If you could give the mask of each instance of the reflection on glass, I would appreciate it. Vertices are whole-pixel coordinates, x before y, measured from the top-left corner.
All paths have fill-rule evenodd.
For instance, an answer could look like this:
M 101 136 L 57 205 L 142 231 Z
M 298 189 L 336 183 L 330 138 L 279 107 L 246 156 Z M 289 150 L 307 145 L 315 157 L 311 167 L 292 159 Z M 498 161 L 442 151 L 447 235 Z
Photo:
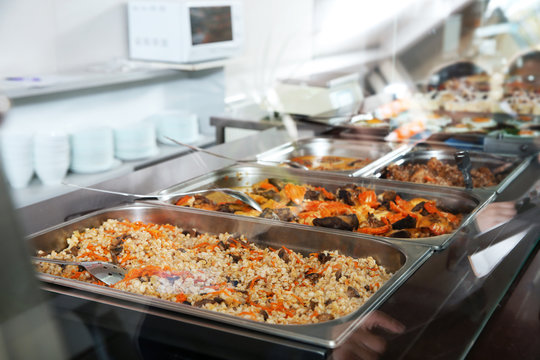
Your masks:
M 516 211 L 515 202 L 511 201 L 505 202 L 497 202 L 489 204 L 483 209 L 479 212 L 476 218 L 477 225 L 480 232 L 483 232 L 500 225 L 512 219 L 516 215 Z
M 333 359 L 339 360 L 360 359 L 375 359 L 380 357 L 385 351 L 387 343 L 383 337 L 375 334 L 375 330 L 379 329 L 391 334 L 401 334 L 405 332 L 406 328 L 401 322 L 380 311 L 376 310 L 367 315 L 362 321 L 362 323 L 359 327 L 346 341 L 343 345 L 337 348 L 333 354 Z
M 469 261 L 474 274 L 479 278 L 486 276 L 494 270 L 497 266 L 515 247 L 526 235 L 530 229 L 528 227 L 527 229 L 517 234 L 512 236 L 507 239 L 469 256 Z

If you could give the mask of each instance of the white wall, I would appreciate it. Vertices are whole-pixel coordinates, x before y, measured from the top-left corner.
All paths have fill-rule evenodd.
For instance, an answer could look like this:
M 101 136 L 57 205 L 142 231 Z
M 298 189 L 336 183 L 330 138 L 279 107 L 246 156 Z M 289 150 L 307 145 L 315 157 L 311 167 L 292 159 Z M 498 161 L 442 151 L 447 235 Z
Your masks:
M 46 74 L 83 69 L 89 65 L 127 57 L 127 44 L 125 0 L 0 0 L 0 77 L 19 75 Z M 246 42 L 245 51 L 226 70 L 226 82 L 227 94 L 232 95 L 242 92 L 248 92 L 255 95 L 263 90 L 276 75 L 276 70 L 280 64 L 302 63 L 311 57 L 311 36 L 313 0 L 243 0 L 246 30 Z

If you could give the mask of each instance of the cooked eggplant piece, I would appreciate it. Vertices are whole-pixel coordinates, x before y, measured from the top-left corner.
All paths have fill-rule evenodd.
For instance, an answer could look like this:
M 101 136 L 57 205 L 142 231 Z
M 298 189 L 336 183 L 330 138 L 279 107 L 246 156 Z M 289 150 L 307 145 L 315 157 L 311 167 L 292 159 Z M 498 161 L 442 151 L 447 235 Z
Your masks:
M 320 194 L 320 192 L 315 190 L 310 190 L 308 189 L 305 194 L 304 197 L 305 200 L 319 200 Z
M 425 201 L 422 201 L 420 202 L 413 207 L 411 211 L 414 212 L 418 212 L 424 209 L 424 207 Z
M 287 251 L 283 248 L 281 248 L 278 252 L 278 256 L 282 259 L 287 263 L 290 262 L 290 257 Z
M 117 258 L 119 255 L 123 250 L 123 246 L 121 245 L 113 245 L 112 243 L 109 249 L 109 250 L 113 264 L 117 264 L 118 266 L 118 262 Z
M 194 195 L 194 205 L 210 204 L 214 204 L 213 201 L 204 196 L 200 195 Z
M 190 235 L 192 237 L 198 237 L 201 233 L 200 234 L 197 230 L 191 229 L 190 230 L 186 230 L 182 231 L 183 235 Z
M 317 282 L 322 276 L 322 275 L 318 273 L 312 273 L 314 272 L 306 274 L 305 275 L 306 279 L 309 279 L 313 284 L 317 283 Z
M 353 288 L 354 287 L 349 286 L 346 292 L 347 296 L 352 297 L 360 297 L 360 295 L 357 289 Z
M 267 208 L 263 210 L 263 212 L 258 216 L 260 217 L 269 219 L 285 221 L 285 222 L 289 222 L 295 219 L 295 217 L 292 212 L 290 208 L 285 208 L 273 209 Z
M 410 238 L 412 237 L 410 232 L 406 230 L 399 230 L 389 235 L 390 237 L 399 238 Z
M 344 230 L 352 231 L 358 228 L 359 224 L 358 218 L 354 213 L 349 215 L 344 215 L 314 219 L 313 221 L 313 225 L 323 227 Z
M 410 215 L 407 215 L 406 217 L 400 220 L 399 220 L 392 224 L 392 229 L 396 230 L 407 229 L 415 228 L 416 226 L 416 219 Z
M 384 191 L 380 196 L 382 201 L 381 202 L 381 206 L 384 207 L 389 208 L 389 203 L 392 201 L 394 201 L 397 195 L 397 193 L 393 191 Z
M 217 210 L 218 211 L 226 213 L 235 213 L 236 210 L 232 207 L 234 207 L 233 204 L 222 203 L 224 204 L 219 204 Z
M 269 219 L 276 220 L 280 220 L 279 216 L 271 209 L 269 208 L 265 208 L 259 215 L 259 217 Z
M 367 222 L 367 226 L 373 228 L 381 227 L 385 225 L 386 225 L 382 220 L 378 219 L 372 214 L 370 214 L 372 213 L 368 214 Z
M 254 189 L 254 193 L 258 195 L 262 196 L 267 199 L 270 199 L 275 201 L 279 201 L 281 197 L 280 196 L 275 190 L 271 189 Z
M 197 307 L 201 307 L 207 304 L 211 304 L 216 303 L 216 300 L 214 299 L 210 299 L 204 298 L 206 299 L 203 299 L 196 301 L 193 305 Z
M 397 193 L 393 191 L 384 191 L 382 194 L 382 198 L 383 202 L 387 202 L 394 201 L 397 195 Z
M 338 199 L 343 201 L 345 204 L 350 205 L 354 205 L 354 203 L 352 199 L 352 195 L 348 190 L 344 189 L 339 189 L 337 192 L 337 197 Z
M 73 247 L 69 249 L 69 253 L 76 257 L 77 256 L 80 249 L 79 246 L 73 246 Z
M 283 221 L 289 222 L 295 219 L 295 217 L 290 208 L 278 208 L 280 209 L 275 209 L 274 211 L 277 215 L 280 220 Z
M 274 178 L 270 178 L 269 177 L 268 182 L 273 185 L 280 191 L 282 190 L 286 183 L 281 180 Z
M 317 257 L 320 263 L 323 264 L 324 264 L 329 261 L 332 257 L 332 255 L 325 253 L 319 253 Z

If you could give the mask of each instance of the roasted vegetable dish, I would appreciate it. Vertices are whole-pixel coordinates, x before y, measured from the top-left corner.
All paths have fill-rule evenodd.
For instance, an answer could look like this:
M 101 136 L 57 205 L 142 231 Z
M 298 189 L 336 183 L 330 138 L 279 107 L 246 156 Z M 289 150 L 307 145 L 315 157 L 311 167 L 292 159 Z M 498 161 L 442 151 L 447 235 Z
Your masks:
M 463 215 L 443 208 L 433 200 L 418 197 L 407 199 L 392 191 L 378 192 L 353 184 L 344 185 L 331 192 L 323 187 L 306 184 L 302 185 L 275 179 L 265 179 L 244 190 L 248 195 L 259 203 L 264 211 L 258 212 L 245 204 L 216 192 L 206 195 L 184 196 L 176 201 L 176 205 L 237 214 L 238 215 L 254 216 L 296 223 L 357 232 L 388 237 L 407 238 L 421 238 L 451 233 L 459 226 Z
M 290 160 L 305 166 L 310 170 L 325 171 L 345 171 L 361 169 L 362 168 L 371 162 L 371 159 L 362 159 L 338 156 L 334 156 L 328 155 L 324 156 L 306 155 L 304 156 L 297 156 L 290 159 Z

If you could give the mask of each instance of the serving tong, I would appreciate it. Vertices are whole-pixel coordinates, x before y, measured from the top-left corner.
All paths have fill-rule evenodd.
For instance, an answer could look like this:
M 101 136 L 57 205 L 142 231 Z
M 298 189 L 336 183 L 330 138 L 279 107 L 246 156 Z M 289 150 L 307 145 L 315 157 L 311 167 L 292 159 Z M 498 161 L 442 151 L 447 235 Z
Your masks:
M 165 138 L 179 145 L 184 146 L 192 150 L 205 153 L 216 157 L 242 164 L 263 164 L 265 163 L 277 165 L 286 165 L 290 167 L 304 170 L 308 171 L 310 169 L 305 166 L 297 162 L 288 159 L 280 161 L 265 160 L 243 159 L 236 159 L 223 155 L 212 152 L 194 145 L 187 144 L 166 136 Z
M 45 262 L 63 265 L 74 265 L 83 267 L 92 275 L 103 282 L 108 285 L 112 285 L 124 279 L 127 272 L 124 268 L 111 263 L 100 261 L 73 261 L 53 259 L 38 257 L 31 257 L 31 260 L 35 262 Z
M 155 200 L 162 201 L 167 201 L 176 197 L 190 195 L 209 193 L 216 192 L 220 192 L 239 200 L 256 210 L 262 213 L 262 209 L 258 203 L 242 191 L 228 188 L 221 188 L 203 189 L 185 192 L 176 192 L 168 194 L 146 194 L 148 195 L 121 192 L 89 187 L 63 182 L 62 184 L 86 190 L 117 195 L 123 196 L 127 198 L 131 201 Z
M 469 190 L 473 189 L 473 184 L 471 175 L 471 171 L 472 167 L 470 157 L 468 151 L 459 151 L 454 154 L 454 156 L 458 169 L 462 172 L 464 179 L 466 189 Z

